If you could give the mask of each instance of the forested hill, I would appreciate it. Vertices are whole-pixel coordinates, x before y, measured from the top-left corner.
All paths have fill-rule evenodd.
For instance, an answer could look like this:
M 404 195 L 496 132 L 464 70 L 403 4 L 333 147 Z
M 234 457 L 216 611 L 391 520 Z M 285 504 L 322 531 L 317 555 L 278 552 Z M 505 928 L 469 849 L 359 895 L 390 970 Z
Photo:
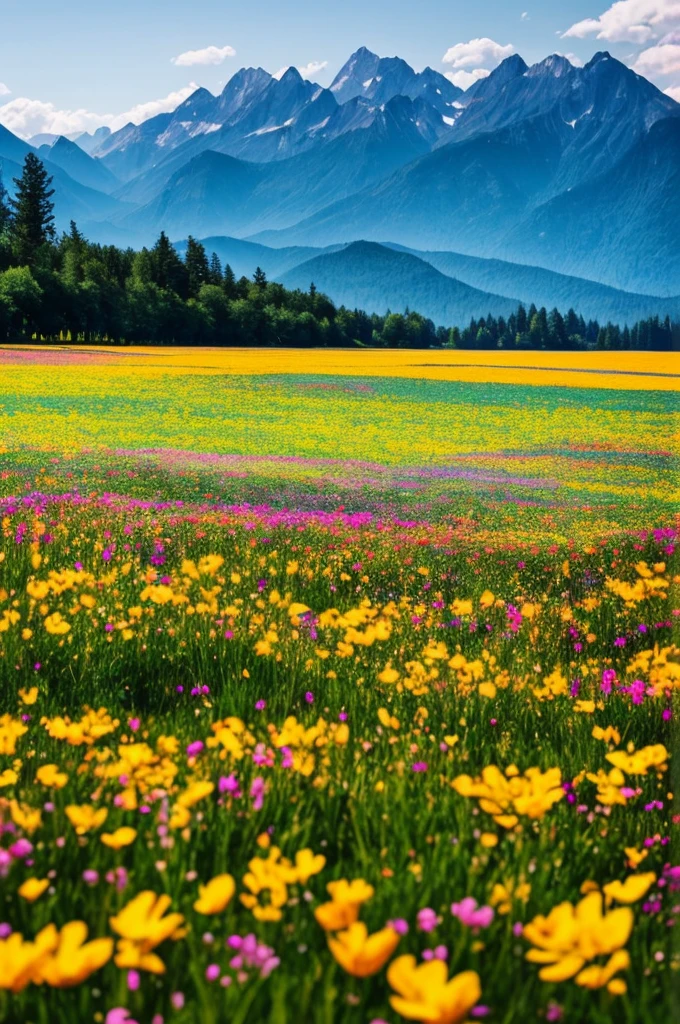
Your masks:
M 403 294 L 403 311 L 371 314 L 336 305 L 314 286 L 289 288 L 269 280 L 259 267 L 252 278 L 237 277 L 200 243 L 190 237 L 181 257 L 163 232 L 153 247 L 136 251 L 87 242 L 75 224 L 57 239 L 53 226 L 51 181 L 38 157 L 29 152 L 12 201 L 0 188 L 0 339 L 6 342 L 42 341 L 295 347 L 344 346 L 499 348 L 574 350 L 585 348 L 661 350 L 680 349 L 680 325 L 655 317 L 627 327 L 585 320 L 575 312 L 506 303 L 496 315 L 485 315 L 486 302 L 491 309 L 498 298 L 439 275 L 445 284 L 453 322 L 439 324 L 408 308 L 409 295 Z M 475 317 L 465 316 L 465 300 L 474 297 Z

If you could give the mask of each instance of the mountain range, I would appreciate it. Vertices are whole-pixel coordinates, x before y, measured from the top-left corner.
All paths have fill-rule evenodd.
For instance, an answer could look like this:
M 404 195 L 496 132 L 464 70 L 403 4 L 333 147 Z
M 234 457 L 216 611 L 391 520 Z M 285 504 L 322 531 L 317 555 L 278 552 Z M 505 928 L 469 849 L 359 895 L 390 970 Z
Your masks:
M 259 261 L 288 283 L 314 272 L 316 285 L 338 300 L 377 310 L 405 306 L 459 316 L 486 301 L 499 314 L 508 300 L 544 302 L 623 322 L 642 309 L 671 313 L 679 307 L 680 270 L 680 104 L 607 53 L 598 53 L 582 68 L 555 53 L 531 67 L 514 54 L 464 92 L 431 67 L 418 73 L 398 57 L 382 58 L 363 47 L 352 55 L 327 89 L 304 79 L 294 67 L 275 77 L 261 68 L 241 68 L 217 96 L 200 87 L 174 110 L 122 128 L 69 137 L 40 136 L 25 142 L 0 126 L 0 171 L 10 191 L 28 148 L 35 148 L 54 179 L 57 227 L 65 228 L 72 217 L 92 240 L 137 246 L 152 244 L 161 229 L 178 243 L 189 235 L 248 241 L 281 253 Z

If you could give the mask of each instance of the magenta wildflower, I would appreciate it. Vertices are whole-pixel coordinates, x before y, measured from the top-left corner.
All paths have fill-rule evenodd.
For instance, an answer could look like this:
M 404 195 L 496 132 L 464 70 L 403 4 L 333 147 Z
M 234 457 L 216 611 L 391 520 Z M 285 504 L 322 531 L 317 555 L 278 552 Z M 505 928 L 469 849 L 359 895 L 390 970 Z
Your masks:
M 452 915 L 457 917 L 465 926 L 473 928 L 485 928 L 490 925 L 494 917 L 494 910 L 489 906 L 479 906 L 476 900 L 472 897 L 466 897 L 459 903 L 455 903 L 451 905 L 451 911 Z

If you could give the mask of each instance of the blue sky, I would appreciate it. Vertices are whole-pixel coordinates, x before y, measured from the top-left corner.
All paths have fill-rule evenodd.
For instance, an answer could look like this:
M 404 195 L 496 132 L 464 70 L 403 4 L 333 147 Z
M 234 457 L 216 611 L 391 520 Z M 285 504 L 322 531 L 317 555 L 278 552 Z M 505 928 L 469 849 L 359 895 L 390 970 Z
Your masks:
M 399 55 L 418 69 L 430 64 L 464 86 L 491 70 L 509 52 L 519 52 L 530 64 L 557 50 L 583 62 L 599 49 L 606 49 L 680 99 L 680 0 L 621 0 L 613 5 L 604 0 L 413 0 L 348 0 L 330 5 L 308 0 L 286 3 L 264 0 L 236 3 L 212 0 L 149 2 L 145 0 L 64 0 L 0 0 L 0 121 L 19 134 L 28 135 L 36 131 L 66 131 L 140 119 L 174 107 L 197 84 L 218 92 L 239 66 L 260 65 L 274 73 L 291 63 L 325 86 L 353 50 L 363 44 L 381 55 Z

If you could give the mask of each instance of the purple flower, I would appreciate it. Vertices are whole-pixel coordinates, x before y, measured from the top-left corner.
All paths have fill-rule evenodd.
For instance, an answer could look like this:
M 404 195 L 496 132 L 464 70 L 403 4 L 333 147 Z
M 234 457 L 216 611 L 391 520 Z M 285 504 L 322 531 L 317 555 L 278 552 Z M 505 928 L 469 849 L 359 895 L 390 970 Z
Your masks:
M 266 706 L 266 702 L 264 699 L 260 699 L 255 702 L 255 709 L 259 711 L 265 710 Z
M 200 739 L 189 744 L 186 749 L 187 757 L 192 758 L 196 757 L 202 752 L 204 748 L 204 743 Z
M 438 926 L 438 918 L 437 913 L 431 908 L 427 907 L 420 910 L 417 915 L 417 927 L 420 931 L 427 932 L 433 931 Z
M 305 701 L 309 704 L 313 704 L 315 699 L 313 692 L 309 691 L 308 690 L 305 694 Z
M 407 921 L 401 917 L 387 922 L 387 926 L 402 936 L 408 933 L 409 927 Z
M 476 928 L 484 928 L 490 925 L 494 917 L 494 911 L 491 907 L 487 906 L 480 907 L 477 902 L 473 897 L 466 897 L 459 903 L 455 903 L 451 905 L 451 913 L 459 919 L 461 923 L 469 927 Z
M 223 776 L 219 778 L 218 785 L 218 789 L 220 793 L 226 793 L 237 799 L 241 797 L 241 793 L 237 777 L 233 773 L 228 776 Z
M 250 795 L 253 800 L 253 810 L 258 811 L 262 808 L 265 790 L 265 783 L 262 777 L 258 776 L 252 782 L 250 790 Z
M 429 769 L 427 763 L 423 761 L 418 761 L 420 762 L 415 762 L 412 766 L 412 771 L 417 773 L 420 772 L 425 772 Z

